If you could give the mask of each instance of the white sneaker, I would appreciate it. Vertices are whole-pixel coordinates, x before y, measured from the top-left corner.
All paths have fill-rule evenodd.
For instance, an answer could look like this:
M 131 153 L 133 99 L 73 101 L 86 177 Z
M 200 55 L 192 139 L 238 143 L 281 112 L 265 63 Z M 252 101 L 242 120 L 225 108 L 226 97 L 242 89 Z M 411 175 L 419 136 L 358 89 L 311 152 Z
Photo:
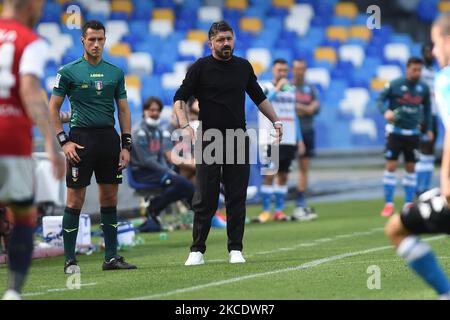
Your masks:
M 297 207 L 294 212 L 292 216 L 292 220 L 305 221 L 309 221 L 317 219 L 318 216 L 317 215 L 314 211 L 314 210 L 309 208 Z
M 198 265 L 204 264 L 204 260 L 203 255 L 201 252 L 197 251 L 198 252 L 190 252 L 188 258 L 185 263 L 185 266 L 189 266 Z
M 21 297 L 21 296 L 17 291 L 10 289 L 8 289 L 3 296 L 2 300 L 22 300 Z
M 234 264 L 235 263 L 245 263 L 246 261 L 242 255 L 242 252 L 237 250 L 231 250 L 229 254 L 230 258 L 229 262 Z

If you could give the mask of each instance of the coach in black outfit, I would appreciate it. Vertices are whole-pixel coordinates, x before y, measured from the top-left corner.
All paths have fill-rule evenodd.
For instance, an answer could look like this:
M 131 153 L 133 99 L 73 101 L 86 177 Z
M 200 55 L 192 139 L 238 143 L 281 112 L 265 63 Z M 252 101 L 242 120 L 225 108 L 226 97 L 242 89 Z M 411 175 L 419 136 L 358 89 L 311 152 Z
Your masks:
M 238 129 L 242 132 L 246 131 L 245 113 L 245 96 L 246 92 L 264 115 L 273 122 L 279 141 L 282 135 L 282 125 L 259 85 L 251 65 L 247 60 L 233 55 L 234 43 L 234 34 L 232 28 L 224 21 L 212 23 L 208 36 L 208 43 L 213 55 L 199 59 L 190 67 L 182 84 L 174 96 L 174 108 L 180 126 L 191 139 L 195 139 L 194 131 L 189 125 L 186 102 L 191 96 L 195 96 L 199 101 L 201 131 L 196 134 L 204 133 L 209 129 L 218 129 L 224 135 L 227 129 Z M 244 232 L 246 209 L 246 195 L 250 168 L 248 159 L 249 145 L 247 136 L 245 149 L 238 152 L 245 152 L 246 161 L 242 164 L 236 163 L 230 164 L 220 161 L 209 164 L 205 162 L 196 164 L 196 189 L 193 201 L 193 208 L 195 212 L 193 231 L 193 242 L 190 249 L 190 253 L 185 265 L 199 265 L 204 263 L 203 255 L 206 250 L 205 244 L 211 225 L 211 220 L 217 208 L 220 184 L 222 180 L 225 190 L 225 198 L 227 218 L 228 250 L 230 254 L 230 263 L 241 263 L 246 262 L 242 255 L 242 241 Z M 202 152 L 210 142 L 197 141 L 200 145 Z M 234 159 L 238 156 L 236 147 L 234 147 Z M 226 139 L 223 135 L 224 148 Z M 224 149 L 224 159 L 226 153 Z

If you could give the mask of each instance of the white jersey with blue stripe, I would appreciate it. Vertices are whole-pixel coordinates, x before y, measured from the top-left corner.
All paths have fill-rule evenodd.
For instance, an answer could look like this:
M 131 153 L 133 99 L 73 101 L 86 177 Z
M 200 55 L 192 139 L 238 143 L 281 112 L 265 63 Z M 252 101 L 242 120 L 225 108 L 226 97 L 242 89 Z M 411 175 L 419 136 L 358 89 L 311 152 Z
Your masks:
M 447 66 L 436 73 L 434 88 L 437 108 L 439 116 L 440 116 L 446 128 L 447 128 L 450 123 L 450 66 Z
M 291 86 L 286 90 L 279 92 L 277 92 L 273 83 L 271 82 L 261 83 L 261 87 L 273 106 L 274 109 L 280 120 L 283 124 L 283 136 L 281 144 L 286 145 L 296 145 L 298 139 L 299 121 L 296 112 L 296 104 L 295 87 Z M 273 131 L 273 124 L 260 111 L 258 114 L 259 119 L 258 123 L 260 132 L 259 137 L 259 144 L 263 145 L 267 144 L 271 144 L 270 137 L 267 133 Z

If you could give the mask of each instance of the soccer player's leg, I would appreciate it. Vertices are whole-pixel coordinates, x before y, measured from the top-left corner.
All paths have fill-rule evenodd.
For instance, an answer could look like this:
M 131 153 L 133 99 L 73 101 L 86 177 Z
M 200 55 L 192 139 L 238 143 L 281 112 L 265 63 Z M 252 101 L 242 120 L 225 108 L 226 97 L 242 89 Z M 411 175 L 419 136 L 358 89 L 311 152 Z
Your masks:
M 13 215 L 13 229 L 10 237 L 8 250 L 9 268 L 9 287 L 3 298 L 6 299 L 20 299 L 20 293 L 25 281 L 31 262 L 33 247 L 33 237 L 36 220 L 36 210 L 33 205 L 33 175 L 32 162 L 31 158 L 23 157 L 4 157 L 0 159 L 0 201 L 4 203 L 8 203 Z
M 122 173 L 119 169 L 120 151 L 120 138 L 114 129 L 107 129 L 97 132 L 96 142 L 98 147 L 94 156 L 96 161 L 94 167 L 94 171 L 97 183 L 99 187 L 99 196 L 101 219 L 101 226 L 103 231 L 105 243 L 105 260 L 102 266 L 102 270 L 136 269 L 136 266 L 125 262 L 124 258 L 117 254 L 117 226 L 118 228 L 117 218 L 118 186 L 122 181 Z
M 397 249 L 397 254 L 405 260 L 411 268 L 439 294 L 441 298 L 450 298 L 450 282 L 440 266 L 434 254 L 429 245 L 419 239 L 417 236 L 424 233 L 450 233 L 450 210 L 446 202 L 445 198 L 431 194 L 435 190 L 431 190 L 430 193 L 426 193 L 419 198 L 419 202 L 410 207 L 404 208 L 401 215 L 395 215 L 389 219 L 385 227 L 385 232 L 387 236 Z
M 77 263 L 75 254 L 77 237 L 79 225 L 79 221 L 81 210 L 85 199 L 86 189 L 80 181 L 80 187 L 75 188 L 72 184 L 67 189 L 67 199 L 66 206 L 64 210 L 62 225 L 63 233 L 64 254 L 65 256 L 64 272 L 68 274 L 79 273 L 80 269 Z
M 421 139 L 419 148 L 420 150 L 419 160 L 416 164 L 417 184 L 417 194 L 419 195 L 424 192 L 430 189 L 433 175 L 435 158 L 434 153 L 434 143 L 435 139 L 429 140 L 427 136 L 423 136 Z
M 394 212 L 394 197 L 396 185 L 396 178 L 395 173 L 397 166 L 397 161 L 399 156 L 400 150 L 400 146 L 399 137 L 396 135 L 390 134 L 387 139 L 385 150 L 385 169 L 383 177 L 383 181 L 385 202 L 384 208 L 381 212 L 381 216 L 391 216 Z
M 253 219 L 253 222 L 264 223 L 270 220 L 271 214 L 271 204 L 274 191 L 273 183 L 274 181 L 274 175 L 265 175 L 263 179 L 263 183 L 262 183 L 260 191 L 262 202 L 262 212 L 258 216 Z M 264 159 L 268 162 L 271 157 L 271 145 L 267 145 L 261 147 L 264 153 Z
M 307 189 L 308 183 L 308 179 L 310 164 L 310 160 L 315 154 L 315 136 L 314 131 L 309 131 L 307 132 L 302 132 L 305 147 L 305 151 L 303 155 L 299 155 L 298 161 L 299 171 L 300 169 L 298 180 L 296 202 L 296 206 L 299 211 L 304 212 L 307 207 L 306 195 L 305 194 Z
M 418 157 L 419 137 L 415 135 L 413 136 L 407 136 L 403 137 L 402 148 L 403 148 L 405 163 L 405 170 L 406 172 L 402 182 L 404 189 L 405 197 L 404 206 L 411 206 L 413 201 L 416 194 L 417 186 L 417 179 L 415 169 L 415 164 Z
M 277 175 L 277 183 L 274 187 L 275 203 L 275 213 L 273 217 L 275 221 L 285 221 L 289 220 L 284 211 L 286 198 L 288 191 L 287 181 L 290 168 L 292 161 L 295 157 L 296 151 L 296 146 L 286 145 L 280 145 L 280 154 L 279 167 Z
M 77 263 L 75 255 L 76 243 L 79 225 L 79 218 L 85 199 L 86 188 L 90 183 L 95 163 L 94 153 L 95 149 L 92 145 L 92 139 L 88 137 L 88 133 L 81 130 L 71 130 L 69 134 L 70 140 L 80 145 L 84 146 L 84 149 L 77 149 L 77 153 L 81 160 L 79 163 L 72 163 L 68 162 L 66 173 L 67 199 L 62 222 L 64 250 L 65 259 L 64 272 L 68 274 L 75 273 L 79 273 L 80 269 Z

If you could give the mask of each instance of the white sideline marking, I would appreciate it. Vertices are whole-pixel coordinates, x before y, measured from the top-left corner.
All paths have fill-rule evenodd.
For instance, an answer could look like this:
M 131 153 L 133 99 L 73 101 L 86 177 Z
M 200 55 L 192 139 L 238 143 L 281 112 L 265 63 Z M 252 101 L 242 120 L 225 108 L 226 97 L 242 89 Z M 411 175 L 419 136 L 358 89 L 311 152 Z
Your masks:
M 158 298 L 172 295 L 182 293 L 190 292 L 211 287 L 224 285 L 255 278 L 264 277 L 276 274 L 312 268 L 325 263 L 359 255 L 380 251 L 394 248 L 390 245 L 388 246 L 377 247 L 364 250 L 336 255 L 323 258 L 304 263 L 298 266 L 275 270 L 266 272 L 251 274 L 244 276 L 227 279 L 190 287 L 178 289 L 162 293 L 126 299 L 129 300 L 141 300 Z M 441 235 L 424 239 L 424 241 L 431 241 L 444 238 L 447 235 Z
M 30 296 L 37 296 L 55 292 L 60 292 L 72 290 L 74 289 L 62 288 L 52 288 L 54 289 L 49 289 L 45 291 L 41 292 L 37 292 L 23 293 L 22 295 L 23 297 Z M 92 283 L 80 284 L 80 286 L 94 286 L 98 283 L 94 282 L 96 283 Z

